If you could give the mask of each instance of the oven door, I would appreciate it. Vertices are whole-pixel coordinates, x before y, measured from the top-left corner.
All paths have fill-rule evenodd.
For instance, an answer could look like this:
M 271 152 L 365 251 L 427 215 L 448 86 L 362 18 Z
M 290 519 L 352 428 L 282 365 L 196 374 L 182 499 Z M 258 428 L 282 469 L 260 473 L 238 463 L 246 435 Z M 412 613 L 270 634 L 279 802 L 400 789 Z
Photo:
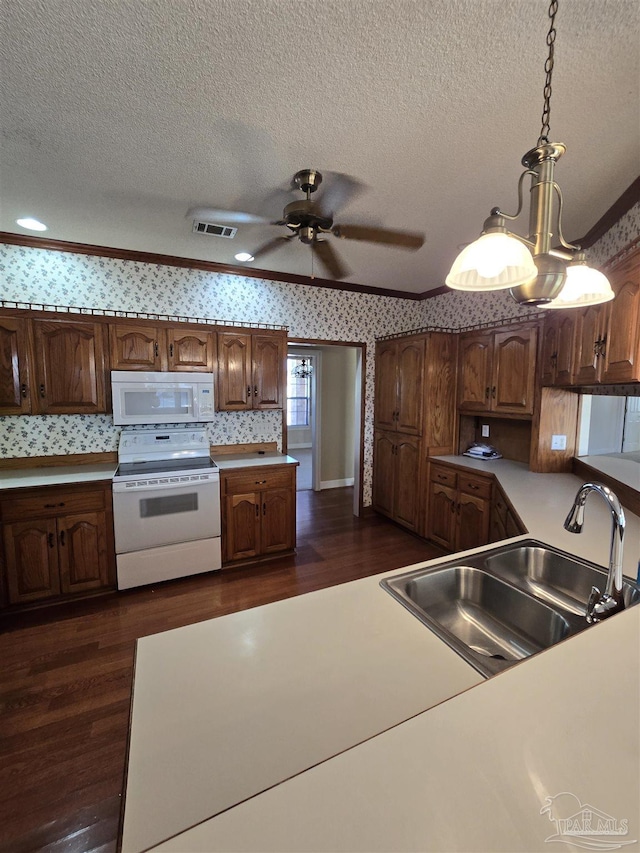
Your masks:
M 185 482 L 168 482 L 179 478 L 158 477 L 148 481 L 143 485 L 135 481 L 113 483 L 114 530 L 117 554 L 128 553 L 170 544 L 207 539 L 220 536 L 220 495 L 219 477 L 208 475 L 202 478 L 196 476 L 184 478 Z

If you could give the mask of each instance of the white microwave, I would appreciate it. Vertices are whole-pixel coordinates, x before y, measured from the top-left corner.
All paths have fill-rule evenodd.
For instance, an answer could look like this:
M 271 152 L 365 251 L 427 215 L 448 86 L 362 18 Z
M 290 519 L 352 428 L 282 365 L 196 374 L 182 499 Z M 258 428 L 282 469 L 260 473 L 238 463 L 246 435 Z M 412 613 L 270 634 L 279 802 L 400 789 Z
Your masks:
M 137 371 L 111 371 L 113 414 L 114 425 L 145 425 L 207 422 L 214 420 L 214 382 L 213 373 L 144 372 Z

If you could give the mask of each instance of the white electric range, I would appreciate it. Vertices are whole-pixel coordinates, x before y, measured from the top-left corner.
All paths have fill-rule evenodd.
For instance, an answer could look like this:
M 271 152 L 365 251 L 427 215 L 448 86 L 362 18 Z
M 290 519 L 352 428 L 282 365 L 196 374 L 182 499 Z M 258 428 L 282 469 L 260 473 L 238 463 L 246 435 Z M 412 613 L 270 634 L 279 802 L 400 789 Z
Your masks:
M 214 570 L 221 568 L 221 533 L 219 472 L 209 453 L 209 443 L 205 427 L 188 427 L 161 429 L 156 427 L 123 429 L 120 437 L 118 453 L 119 466 L 113 480 L 113 502 L 118 588 L 124 589 Z

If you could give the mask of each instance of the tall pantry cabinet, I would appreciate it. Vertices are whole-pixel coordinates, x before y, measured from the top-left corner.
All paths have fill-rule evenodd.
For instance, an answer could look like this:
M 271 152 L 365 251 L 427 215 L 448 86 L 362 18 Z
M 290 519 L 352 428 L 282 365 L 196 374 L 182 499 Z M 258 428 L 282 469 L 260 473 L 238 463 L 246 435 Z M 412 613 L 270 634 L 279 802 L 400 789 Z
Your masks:
M 452 453 L 454 444 L 456 369 L 456 335 L 445 333 L 428 332 L 423 334 L 378 341 L 376 347 L 375 422 L 373 488 L 373 507 L 415 533 L 424 535 L 424 511 L 425 493 L 422 482 L 426 474 L 427 456 Z

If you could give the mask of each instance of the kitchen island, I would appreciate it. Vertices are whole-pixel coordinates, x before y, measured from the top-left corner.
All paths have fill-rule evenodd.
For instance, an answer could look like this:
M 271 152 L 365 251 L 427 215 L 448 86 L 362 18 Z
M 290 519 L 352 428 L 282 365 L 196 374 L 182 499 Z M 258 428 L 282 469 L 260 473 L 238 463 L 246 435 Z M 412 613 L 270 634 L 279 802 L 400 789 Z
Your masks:
M 628 824 L 627 842 L 640 837 L 638 768 L 640 607 L 636 607 L 559 644 L 486 681 L 380 587 L 377 576 L 142 639 L 138 643 L 123 831 L 123 850 L 281 850 L 542 850 L 557 827 L 544 804 L 563 792 Z M 600 562 L 594 554 L 608 549 L 610 518 L 598 512 L 596 499 L 580 537 L 557 531 L 581 482 L 570 475 L 532 475 L 522 466 L 502 460 L 495 472 L 532 536 Z M 630 514 L 625 572 L 634 578 L 640 520 Z

